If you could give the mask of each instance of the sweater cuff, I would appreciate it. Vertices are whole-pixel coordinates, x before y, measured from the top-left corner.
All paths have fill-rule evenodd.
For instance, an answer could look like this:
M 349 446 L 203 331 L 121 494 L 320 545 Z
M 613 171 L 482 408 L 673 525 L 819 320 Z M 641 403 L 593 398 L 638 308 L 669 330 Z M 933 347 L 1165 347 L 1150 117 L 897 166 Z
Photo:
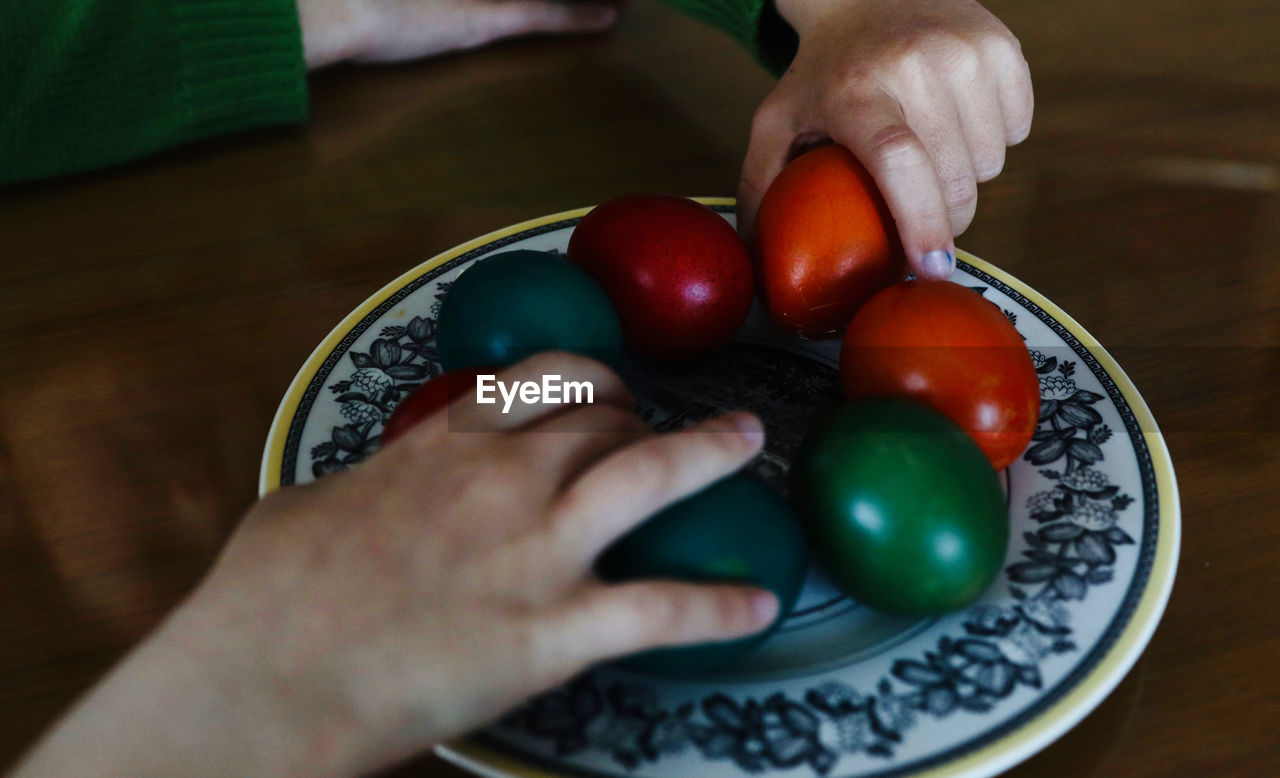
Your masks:
M 308 111 L 306 71 L 296 0 L 200 0 L 174 4 L 175 27 L 179 40 L 179 106 L 184 135 L 191 139 L 262 126 L 305 121 Z
M 778 13 L 773 0 L 667 0 L 670 4 L 698 19 L 721 29 L 745 47 L 757 61 L 777 77 L 784 72 L 794 57 L 798 46 L 798 39 L 793 29 Z

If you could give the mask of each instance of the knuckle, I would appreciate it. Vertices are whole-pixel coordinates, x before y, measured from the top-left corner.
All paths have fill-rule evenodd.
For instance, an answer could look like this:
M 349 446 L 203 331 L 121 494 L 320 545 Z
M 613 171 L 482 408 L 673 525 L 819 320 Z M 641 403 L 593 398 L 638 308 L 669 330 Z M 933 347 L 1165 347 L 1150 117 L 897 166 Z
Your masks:
M 1033 113 L 1033 101 L 1028 91 L 1025 97 L 1019 97 L 1009 111 L 1011 115 L 1008 119 L 1010 126 L 1006 140 L 1009 145 L 1015 145 L 1025 140 L 1030 135 Z
M 639 586 L 631 591 L 631 603 L 637 625 L 643 625 L 645 633 L 650 633 L 657 639 L 667 638 L 678 631 L 689 608 L 684 599 L 671 596 L 665 589 L 658 586 Z
M 915 43 L 909 48 L 904 47 L 891 55 L 889 61 L 884 61 L 877 67 L 877 71 L 887 74 L 889 82 L 897 86 L 896 91 L 902 90 L 909 94 L 923 93 L 928 87 L 932 71 L 931 62 L 932 56 L 928 47 L 923 43 Z
M 976 174 L 978 182 L 986 182 L 998 176 L 1002 170 L 1005 162 L 1005 156 L 1003 146 L 998 150 L 993 150 L 980 154 L 976 162 Z
M 971 223 L 976 212 L 976 208 L 954 209 L 948 209 L 948 220 L 950 224 L 952 235 L 957 236 L 964 232 Z
M 891 124 L 878 129 L 871 137 L 869 143 L 872 154 L 885 165 L 891 167 L 907 166 L 919 163 L 923 150 L 920 140 L 910 128 L 903 124 Z
M 1017 37 L 1004 27 L 1000 29 L 990 32 L 982 40 L 983 49 L 990 52 L 1004 61 L 1011 63 L 1019 63 L 1025 66 L 1025 60 L 1020 42 Z
M 1006 142 L 1010 145 L 1018 144 L 1029 135 L 1034 105 L 1034 95 L 1031 83 L 1029 67 L 1021 52 L 1020 44 L 1010 33 L 1000 38 L 1001 42 L 994 45 L 993 65 L 1002 73 L 1001 99 L 1004 110 L 1007 129 Z
M 975 178 L 966 174 L 949 177 L 944 184 L 944 198 L 950 209 L 960 212 L 970 209 L 977 202 L 977 188 Z
M 922 23 L 898 30 L 892 42 L 887 42 L 882 50 L 881 64 L 900 66 L 912 66 L 921 63 L 928 53 L 938 46 L 938 31 L 934 26 Z
M 902 38 L 897 49 L 897 55 L 901 63 L 912 66 L 928 68 L 935 63 L 959 62 L 970 57 L 973 53 L 971 44 L 964 36 L 941 24 L 925 24 Z
M 961 83 L 970 84 L 977 81 L 982 70 L 982 62 L 981 57 L 977 49 L 966 42 L 956 40 L 940 45 L 937 56 L 945 72 L 950 74 Z
M 663 493 L 669 490 L 675 479 L 677 470 L 675 459 L 669 448 L 669 442 L 673 435 L 660 439 L 662 446 L 657 439 L 648 445 L 641 446 L 634 450 L 629 473 L 632 478 L 636 479 L 647 493 Z
M 523 459 L 503 452 L 492 451 L 486 456 L 470 457 L 458 462 L 438 479 L 433 490 L 442 504 L 462 503 L 472 506 L 474 513 L 480 516 L 506 516 L 506 491 L 494 487 L 499 484 L 522 481 L 528 468 Z
M 854 61 L 846 64 L 842 70 L 837 71 L 839 78 L 839 88 L 833 91 L 832 95 L 837 103 L 860 103 L 877 92 L 879 80 L 876 74 L 878 70 L 883 70 L 887 64 L 875 65 L 869 65 L 864 62 Z M 832 106 L 828 106 L 829 113 Z
M 832 66 L 832 74 L 835 78 L 833 87 L 819 92 L 816 96 L 818 113 L 829 117 L 840 115 L 845 109 L 864 105 L 882 94 L 889 82 L 896 66 L 889 57 L 868 55 L 860 58 L 848 58 Z
M 963 232 L 971 222 L 976 212 L 977 194 L 976 182 L 973 177 L 966 175 L 949 178 L 943 185 L 948 217 L 950 222 L 953 235 L 957 235 Z
M 719 629 L 726 631 L 738 631 L 749 625 L 752 619 L 746 599 L 741 593 L 725 587 L 716 589 L 712 596 L 711 605 L 716 625 Z

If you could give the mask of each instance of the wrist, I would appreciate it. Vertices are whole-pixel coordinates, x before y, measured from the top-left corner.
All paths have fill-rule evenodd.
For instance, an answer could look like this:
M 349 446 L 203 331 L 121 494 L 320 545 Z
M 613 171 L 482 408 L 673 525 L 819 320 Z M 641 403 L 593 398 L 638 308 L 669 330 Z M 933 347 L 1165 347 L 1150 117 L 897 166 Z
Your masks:
M 821 23 L 822 19 L 838 8 L 846 11 L 853 6 L 860 5 L 867 0 L 772 0 L 780 17 L 790 25 L 801 39 L 805 38 L 808 31 Z
M 297 9 L 307 70 L 313 70 L 358 57 L 367 38 L 367 19 L 353 4 L 342 0 L 297 0 Z
M 352 775 L 360 773 L 360 726 L 338 695 L 312 688 L 300 674 L 291 675 L 279 663 L 278 637 L 272 633 L 271 621 L 234 612 L 235 600 L 225 590 L 214 596 L 201 589 L 183 605 L 143 647 L 150 653 L 141 656 L 135 672 L 143 682 L 160 674 L 176 681 L 169 697 L 179 697 L 189 719 L 172 725 L 187 730 L 205 720 L 212 722 L 212 736 L 192 745 L 194 758 L 206 752 L 214 759 L 219 774 L 260 775 Z M 225 748 L 231 742 L 239 752 L 229 769 Z M 218 751 L 206 750 L 205 743 L 211 743 Z
M 195 634 L 202 619 L 186 606 L 173 614 L 164 625 L 137 647 L 65 715 L 18 767 L 14 777 L 91 775 L 112 776 L 182 775 L 335 775 L 356 773 L 344 750 L 347 740 L 336 736 L 334 730 L 295 718 L 301 707 L 272 685 L 243 658 Z M 328 711 L 307 711 L 317 719 Z

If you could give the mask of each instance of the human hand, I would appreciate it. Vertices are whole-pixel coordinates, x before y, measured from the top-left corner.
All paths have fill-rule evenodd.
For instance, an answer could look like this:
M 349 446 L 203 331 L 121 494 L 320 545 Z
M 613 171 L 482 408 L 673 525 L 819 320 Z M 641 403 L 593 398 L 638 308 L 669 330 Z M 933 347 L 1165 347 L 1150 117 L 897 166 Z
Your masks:
M 1006 27 L 974 0 L 777 0 L 777 10 L 799 36 L 799 48 L 791 66 L 755 113 L 738 195 L 739 224 L 749 240 L 761 197 L 788 160 L 827 138 L 847 147 L 872 174 L 893 215 L 911 268 L 921 277 L 948 278 L 954 268 L 954 237 L 968 227 L 976 210 L 977 184 L 995 177 L 1003 167 L 1006 145 L 1018 144 L 1028 135 L 1034 107 L 1030 75 L 1017 40 Z
M 418 424 L 355 469 L 269 495 L 248 513 L 207 578 L 183 606 L 72 713 L 34 755 L 22 775 L 77 775 L 75 756 L 93 759 L 93 774 L 363 774 L 479 725 L 523 699 L 605 659 L 660 645 L 737 638 L 771 624 L 779 607 L 771 592 L 745 586 L 649 581 L 605 585 L 591 574 L 597 553 L 652 513 L 738 469 L 759 450 L 763 435 L 759 421 L 745 413 L 730 414 L 687 431 L 657 435 L 633 413 L 633 402 L 617 376 L 597 362 L 564 354 L 542 354 L 498 374 L 501 381 L 538 380 L 549 373 L 594 384 L 593 406 L 514 406 L 508 416 L 467 396 Z
M 376 62 L 402 61 L 479 47 L 504 38 L 540 33 L 563 34 L 596 32 L 610 28 L 618 18 L 618 6 L 607 0 L 584 2 L 576 0 L 297 0 L 307 67 L 313 69 L 341 61 Z

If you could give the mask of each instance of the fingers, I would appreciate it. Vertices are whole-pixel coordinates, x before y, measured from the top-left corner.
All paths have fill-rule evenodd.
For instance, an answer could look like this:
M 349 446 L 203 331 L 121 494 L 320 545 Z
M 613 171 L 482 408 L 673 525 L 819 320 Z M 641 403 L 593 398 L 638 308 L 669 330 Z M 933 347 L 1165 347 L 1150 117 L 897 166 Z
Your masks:
M 575 405 L 592 404 L 602 404 L 628 409 L 634 408 L 634 400 L 617 374 L 605 365 L 584 356 L 562 352 L 544 352 L 495 373 L 495 381 L 486 383 L 493 389 L 486 392 L 487 404 L 478 404 L 475 393 L 450 405 L 448 413 L 449 429 L 457 431 L 491 432 L 515 430 L 552 415 L 572 410 Z M 528 387 L 538 385 L 538 393 L 547 388 L 554 402 L 542 395 L 542 402 L 526 402 L 534 393 L 521 394 L 521 387 Z
M 984 84 L 980 87 L 961 92 L 954 84 L 952 95 L 958 116 L 963 140 L 966 146 L 977 182 L 985 182 L 994 178 L 1003 170 L 1007 135 L 998 91 L 994 84 Z
M 584 570 L 604 548 L 648 516 L 736 471 L 758 452 L 763 442 L 763 431 L 758 418 L 740 411 L 713 419 L 687 430 L 650 437 L 609 456 L 568 486 L 553 507 L 555 541 L 574 555 Z
M 937 169 L 924 144 L 910 126 L 898 102 L 887 93 L 850 102 L 830 123 L 832 139 L 850 149 L 873 176 L 894 218 L 910 266 L 917 276 L 928 278 L 948 278 L 954 266 L 954 247 L 948 210 Z
M 785 166 L 794 136 L 793 127 L 785 100 L 781 98 L 779 89 L 775 88 L 774 92 L 762 103 L 753 118 L 748 148 L 742 170 L 736 198 L 738 231 L 749 247 L 754 239 L 754 222 L 762 199 L 769 186 Z
M 556 656 L 562 673 L 568 675 L 597 662 L 656 647 L 734 639 L 755 633 L 769 626 L 778 615 L 778 599 L 768 590 L 738 584 L 695 584 L 670 581 L 644 581 L 607 585 L 589 585 L 580 596 L 571 600 L 544 625 L 549 642 L 548 653 Z
M 528 455 L 531 461 L 543 463 L 546 479 L 558 489 L 578 477 L 589 467 L 615 451 L 657 433 L 630 409 L 625 410 L 616 406 L 600 404 L 580 408 L 568 413 L 555 414 L 526 428 L 529 433 L 535 433 L 520 438 L 529 445 Z
M 603 31 L 613 26 L 618 18 L 618 7 L 609 4 L 596 2 L 577 2 L 549 0 L 504 0 L 504 2 L 484 2 L 476 6 L 484 14 L 483 39 L 480 43 L 486 43 L 509 37 L 541 33 L 573 34 Z
M 1034 108 L 1034 99 L 1029 67 L 1016 40 L 1011 37 L 1001 45 L 994 47 L 992 57 L 994 61 L 993 68 L 996 74 L 996 94 L 1005 129 L 1005 145 L 1016 145 L 1026 139 L 1030 132 Z
M 947 85 L 930 79 L 913 91 L 912 99 L 903 102 L 904 114 L 911 126 L 915 128 L 934 164 L 946 209 L 952 237 L 961 234 L 972 221 L 977 205 L 977 183 L 973 161 L 955 98 Z

